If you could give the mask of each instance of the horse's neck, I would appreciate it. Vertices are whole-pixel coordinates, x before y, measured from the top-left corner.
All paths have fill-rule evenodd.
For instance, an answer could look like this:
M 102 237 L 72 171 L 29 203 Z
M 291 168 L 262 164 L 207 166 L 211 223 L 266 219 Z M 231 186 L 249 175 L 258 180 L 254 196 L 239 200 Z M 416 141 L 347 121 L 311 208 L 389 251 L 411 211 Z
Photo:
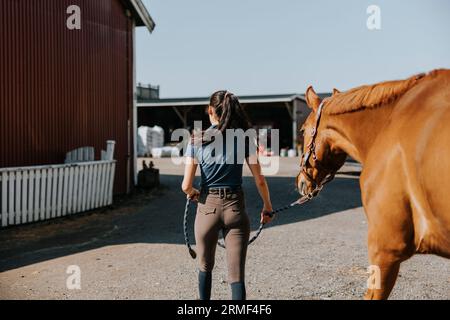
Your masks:
M 384 127 L 394 107 L 395 103 L 391 103 L 380 107 L 335 115 L 329 115 L 327 123 L 328 136 L 330 137 L 332 146 L 345 152 L 354 159 L 363 164 L 370 149 L 377 136 Z

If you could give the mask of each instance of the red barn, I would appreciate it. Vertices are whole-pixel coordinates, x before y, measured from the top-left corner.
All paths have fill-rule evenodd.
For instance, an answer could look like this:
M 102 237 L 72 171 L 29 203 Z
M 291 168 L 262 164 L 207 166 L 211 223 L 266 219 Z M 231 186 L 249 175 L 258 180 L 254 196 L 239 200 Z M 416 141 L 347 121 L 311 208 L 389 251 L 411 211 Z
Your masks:
M 0 37 L 2 44 L 0 57 L 0 168 L 64 163 L 65 153 L 78 147 L 89 146 L 95 147 L 97 160 L 107 140 L 116 140 L 115 157 L 117 162 L 114 193 L 128 192 L 133 184 L 134 166 L 136 104 L 134 100 L 135 81 L 134 76 L 134 31 L 136 26 L 146 26 L 151 32 L 155 24 L 140 0 L 1 0 L 0 5 Z

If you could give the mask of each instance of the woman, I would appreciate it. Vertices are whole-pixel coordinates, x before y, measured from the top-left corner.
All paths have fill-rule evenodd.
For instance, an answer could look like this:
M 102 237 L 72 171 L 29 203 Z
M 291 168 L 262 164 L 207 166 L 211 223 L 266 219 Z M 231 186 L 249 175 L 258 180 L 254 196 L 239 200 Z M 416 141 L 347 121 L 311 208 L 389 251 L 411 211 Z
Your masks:
M 215 260 L 215 252 L 220 231 L 223 232 L 226 249 L 228 269 L 228 283 L 231 284 L 232 300 L 245 300 L 246 294 L 244 279 L 245 271 L 245 261 L 250 232 L 250 223 L 245 209 L 244 194 L 241 187 L 243 164 L 238 155 L 242 155 L 250 169 L 263 202 L 261 217 L 261 223 L 267 223 L 271 221 L 272 206 L 267 184 L 264 177 L 261 173 L 261 168 L 257 158 L 256 148 L 251 151 L 252 145 L 248 143 L 240 144 L 234 139 L 229 139 L 228 144 L 226 138 L 231 129 L 244 129 L 232 132 L 243 132 L 251 128 L 248 118 L 237 97 L 228 91 L 217 91 L 211 97 L 207 110 L 211 124 L 210 128 L 201 134 L 201 139 L 193 139 L 186 152 L 186 164 L 182 188 L 190 200 L 198 201 L 198 205 L 195 223 L 195 236 L 199 261 L 199 295 L 201 300 L 210 300 L 212 272 Z M 198 164 L 201 170 L 201 191 L 194 188 L 193 183 Z M 218 151 L 218 147 L 222 146 L 222 152 Z M 217 139 L 211 141 L 212 136 Z

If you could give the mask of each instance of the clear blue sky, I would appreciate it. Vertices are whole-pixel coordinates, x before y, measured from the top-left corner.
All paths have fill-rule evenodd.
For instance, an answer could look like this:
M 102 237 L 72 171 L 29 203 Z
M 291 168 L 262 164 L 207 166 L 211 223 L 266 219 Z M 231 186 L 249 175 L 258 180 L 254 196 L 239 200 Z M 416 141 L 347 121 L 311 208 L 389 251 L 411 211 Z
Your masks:
M 401 78 L 440 67 L 450 68 L 450 0 L 344 0 L 340 1 L 312 0 L 308 1 L 290 0 L 143 0 L 156 23 L 156 27 L 152 35 L 144 28 L 137 28 L 137 81 L 161 86 L 161 97 L 180 97 L 207 96 L 217 89 L 228 89 L 239 95 L 254 94 L 303 93 L 308 85 L 312 84 L 318 92 L 328 92 L 334 87 L 343 90 L 363 84 Z M 366 28 L 367 15 L 366 10 L 373 3 L 381 8 L 381 30 L 371 31 Z

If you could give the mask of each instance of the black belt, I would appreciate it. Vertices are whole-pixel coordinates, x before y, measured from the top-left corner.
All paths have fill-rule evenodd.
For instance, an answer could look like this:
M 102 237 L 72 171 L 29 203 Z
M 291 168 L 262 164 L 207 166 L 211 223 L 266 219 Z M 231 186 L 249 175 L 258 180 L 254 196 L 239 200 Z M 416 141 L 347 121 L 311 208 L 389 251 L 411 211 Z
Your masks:
M 238 193 L 242 191 L 242 188 L 240 187 L 221 187 L 223 188 L 218 187 L 216 188 L 209 188 L 205 190 L 205 193 L 210 194 L 214 194 L 218 195 L 225 194 L 234 194 Z

